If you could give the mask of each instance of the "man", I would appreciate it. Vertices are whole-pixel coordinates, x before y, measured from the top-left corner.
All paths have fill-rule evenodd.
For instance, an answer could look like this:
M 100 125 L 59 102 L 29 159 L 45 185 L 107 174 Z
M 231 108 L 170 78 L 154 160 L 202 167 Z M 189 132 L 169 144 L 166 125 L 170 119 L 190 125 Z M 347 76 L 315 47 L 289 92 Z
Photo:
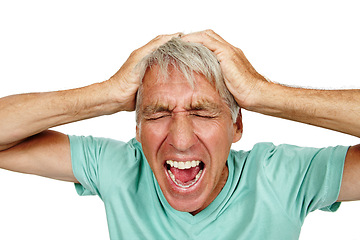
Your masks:
M 327 91 L 291 88 L 269 82 L 256 72 L 240 50 L 232 46 L 211 30 L 182 36 L 177 34 L 158 37 L 133 53 L 117 73 L 107 81 L 78 89 L 48 93 L 26 94 L 1 98 L 1 137 L 0 168 L 74 182 L 79 195 L 98 194 L 105 204 L 111 239 L 297 239 L 305 216 L 311 211 L 318 209 L 336 210 L 339 205 L 336 201 L 355 200 L 360 199 L 359 167 L 359 146 L 316 149 L 284 145 L 276 147 L 271 144 L 257 144 L 250 152 L 230 151 L 231 144 L 241 139 L 242 129 L 240 107 L 265 114 L 307 123 L 359 136 L 359 90 Z M 51 127 L 84 119 L 122 111 L 132 111 L 136 108 L 137 114 L 136 139 L 123 143 L 107 139 L 70 136 L 47 130 Z

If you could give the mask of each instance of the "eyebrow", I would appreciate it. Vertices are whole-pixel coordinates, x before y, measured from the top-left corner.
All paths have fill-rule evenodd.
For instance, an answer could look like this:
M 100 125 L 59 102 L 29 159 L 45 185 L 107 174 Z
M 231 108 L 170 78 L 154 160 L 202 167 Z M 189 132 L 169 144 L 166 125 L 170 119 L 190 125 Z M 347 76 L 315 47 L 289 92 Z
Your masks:
M 169 105 L 158 103 L 154 103 L 156 104 L 151 104 L 146 106 L 142 111 L 142 114 L 146 116 L 147 115 L 156 114 L 154 113 L 163 112 L 171 112 L 172 110 Z
M 221 110 L 221 106 L 220 106 L 214 102 L 210 101 L 206 99 L 201 99 L 195 102 L 190 104 L 189 110 L 201 111 L 201 110 L 213 112 L 220 112 Z
M 201 99 L 194 102 L 187 106 L 185 106 L 185 110 L 190 111 L 207 111 L 214 114 L 222 112 L 221 111 L 221 106 L 213 102 L 206 99 Z M 142 111 L 143 115 L 147 116 L 161 112 L 172 112 L 175 107 L 176 106 L 171 106 L 167 104 L 156 102 L 157 103 L 146 105 Z

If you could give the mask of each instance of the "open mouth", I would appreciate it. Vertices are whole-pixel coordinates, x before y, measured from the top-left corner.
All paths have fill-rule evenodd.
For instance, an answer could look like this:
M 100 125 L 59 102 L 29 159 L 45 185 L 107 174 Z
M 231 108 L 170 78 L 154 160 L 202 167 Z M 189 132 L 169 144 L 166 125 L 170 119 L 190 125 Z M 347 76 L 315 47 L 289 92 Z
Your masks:
M 194 185 L 200 178 L 204 168 L 204 163 L 200 161 L 195 160 L 191 161 L 179 161 L 167 160 L 165 166 L 170 177 L 175 184 L 176 185 L 182 188 L 188 188 Z

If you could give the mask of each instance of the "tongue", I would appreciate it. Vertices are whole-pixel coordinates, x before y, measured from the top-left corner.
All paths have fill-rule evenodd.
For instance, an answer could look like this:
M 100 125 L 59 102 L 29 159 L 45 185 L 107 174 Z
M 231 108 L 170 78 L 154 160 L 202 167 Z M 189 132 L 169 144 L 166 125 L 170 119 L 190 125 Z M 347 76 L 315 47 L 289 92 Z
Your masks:
M 182 182 L 182 183 L 186 183 L 193 180 L 196 176 L 200 170 L 200 168 L 198 165 L 197 167 L 193 167 L 189 169 L 180 169 L 172 167 L 171 166 L 170 170 L 174 175 L 176 180 Z

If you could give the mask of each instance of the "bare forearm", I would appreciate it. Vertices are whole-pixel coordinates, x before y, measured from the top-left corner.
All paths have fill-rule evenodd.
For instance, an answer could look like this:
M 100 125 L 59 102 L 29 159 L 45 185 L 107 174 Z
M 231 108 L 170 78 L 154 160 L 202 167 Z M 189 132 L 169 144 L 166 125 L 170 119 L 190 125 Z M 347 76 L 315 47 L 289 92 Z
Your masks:
M 52 92 L 48 93 L 36 93 L 11 96 L 0 99 L 0 151 L 9 148 L 19 142 L 30 136 L 34 135 L 52 127 L 80 120 L 114 113 L 120 111 L 133 111 L 135 108 L 135 99 L 138 88 L 141 81 L 140 76 L 141 69 L 136 67 L 141 60 L 155 49 L 179 34 L 178 33 L 169 35 L 160 35 L 142 47 L 134 51 L 120 69 L 107 81 L 95 84 L 82 88 L 65 91 Z
M 283 118 L 315 125 L 360 137 L 360 90 L 354 90 L 328 91 L 293 88 L 273 83 L 268 82 L 254 69 L 241 50 L 231 45 L 210 29 L 205 31 L 189 34 L 181 38 L 187 41 L 201 43 L 214 52 L 217 57 L 224 75 L 226 85 L 239 105 L 244 108 L 253 111 L 269 115 Z
M 360 90 L 321 90 L 294 88 L 284 86 L 272 83 L 264 83 L 263 87 L 259 88 L 259 94 L 248 109 L 254 111 L 268 115 L 287 119 L 322 127 L 349 134 L 355 136 L 360 137 Z
M 109 87 L 107 82 L 103 82 L 81 88 L 63 91 L 43 93 L 35 93 L 16 95 L 5 97 L 0 100 L 0 130 L 2 133 L 0 137 L 0 145 L 3 149 L 8 147 L 23 139 L 43 131 L 49 128 L 60 125 L 85 119 L 116 112 L 121 110 L 121 105 L 110 97 Z

